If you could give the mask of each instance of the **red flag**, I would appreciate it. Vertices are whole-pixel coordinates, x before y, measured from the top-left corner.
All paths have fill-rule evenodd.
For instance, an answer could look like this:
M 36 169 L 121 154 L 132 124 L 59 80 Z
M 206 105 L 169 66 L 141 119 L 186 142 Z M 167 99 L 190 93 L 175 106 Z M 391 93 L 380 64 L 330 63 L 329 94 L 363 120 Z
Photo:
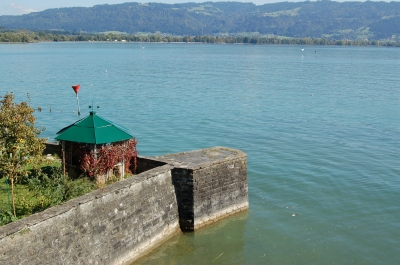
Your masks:
M 78 85 L 72 85 L 72 87 L 76 94 L 78 94 L 80 87 L 79 83 Z

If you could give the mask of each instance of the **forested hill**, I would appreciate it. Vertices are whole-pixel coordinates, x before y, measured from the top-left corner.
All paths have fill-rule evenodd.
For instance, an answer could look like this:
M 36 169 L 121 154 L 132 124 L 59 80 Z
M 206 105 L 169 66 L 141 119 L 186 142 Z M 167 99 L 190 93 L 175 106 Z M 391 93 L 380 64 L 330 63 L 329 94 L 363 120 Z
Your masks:
M 314 2 L 307 1 L 294 3 L 286 2 L 267 4 L 258 6 L 252 3 L 224 2 L 186 3 L 182 4 L 140 3 L 128 3 L 113 5 L 98 5 L 87 8 L 80 7 L 52 9 L 20 16 L 0 16 L 0 25 L 9 29 L 52 30 L 62 30 L 76 32 L 95 32 L 118 31 L 131 34 L 139 32 L 159 32 L 177 35 L 208 35 L 226 33 L 232 34 L 239 33 L 248 33 L 271 34 L 299 38 L 310 37 L 314 38 L 353 39 L 359 38 L 378 39 L 398 39 L 400 35 L 400 2 L 337 2 L 325 0 Z

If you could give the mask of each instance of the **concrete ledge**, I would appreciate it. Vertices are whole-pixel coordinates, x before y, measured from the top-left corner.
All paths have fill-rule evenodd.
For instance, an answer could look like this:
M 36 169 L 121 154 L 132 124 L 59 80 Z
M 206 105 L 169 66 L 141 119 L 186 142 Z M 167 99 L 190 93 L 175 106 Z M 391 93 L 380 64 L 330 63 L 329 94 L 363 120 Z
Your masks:
M 159 156 L 154 157 L 154 160 L 162 161 L 171 165 L 177 168 L 185 168 L 195 170 L 209 167 L 216 164 L 223 163 L 233 159 L 241 158 L 246 159 L 247 155 L 240 150 L 219 146 L 209 148 L 178 153 Z

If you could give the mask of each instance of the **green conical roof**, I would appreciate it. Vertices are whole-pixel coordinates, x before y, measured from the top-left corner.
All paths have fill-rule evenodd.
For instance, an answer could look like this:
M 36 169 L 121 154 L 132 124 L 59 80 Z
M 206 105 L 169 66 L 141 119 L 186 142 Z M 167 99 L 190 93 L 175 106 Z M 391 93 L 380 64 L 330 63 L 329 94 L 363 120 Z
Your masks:
M 56 133 L 59 135 L 54 139 L 61 141 L 66 141 L 83 143 L 94 144 L 102 144 L 128 140 L 134 137 L 128 133 L 126 129 L 121 126 L 115 124 L 99 116 L 94 111 L 90 111 L 90 115 L 62 129 Z

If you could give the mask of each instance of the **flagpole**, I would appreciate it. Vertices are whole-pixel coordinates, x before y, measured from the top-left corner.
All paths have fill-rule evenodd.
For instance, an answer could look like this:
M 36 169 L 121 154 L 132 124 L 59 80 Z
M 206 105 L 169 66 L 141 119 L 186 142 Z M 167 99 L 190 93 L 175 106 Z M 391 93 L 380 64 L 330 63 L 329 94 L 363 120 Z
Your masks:
M 80 85 L 78 84 L 76 85 L 72 85 L 72 87 L 75 93 L 76 93 L 76 97 L 78 106 L 78 116 L 80 116 L 80 108 L 78 94 L 80 87 Z
M 78 93 L 76 93 L 77 102 L 78 106 L 78 115 L 80 115 L 80 107 L 79 102 Z

